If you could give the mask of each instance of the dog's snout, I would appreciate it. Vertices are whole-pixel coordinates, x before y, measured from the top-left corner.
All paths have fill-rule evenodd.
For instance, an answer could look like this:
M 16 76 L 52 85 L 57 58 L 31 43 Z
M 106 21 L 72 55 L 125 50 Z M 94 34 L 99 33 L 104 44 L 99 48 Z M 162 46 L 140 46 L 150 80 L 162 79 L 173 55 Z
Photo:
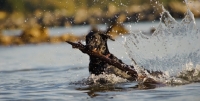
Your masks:
M 91 45 L 86 45 L 86 49 L 91 50 L 93 50 L 95 47 Z

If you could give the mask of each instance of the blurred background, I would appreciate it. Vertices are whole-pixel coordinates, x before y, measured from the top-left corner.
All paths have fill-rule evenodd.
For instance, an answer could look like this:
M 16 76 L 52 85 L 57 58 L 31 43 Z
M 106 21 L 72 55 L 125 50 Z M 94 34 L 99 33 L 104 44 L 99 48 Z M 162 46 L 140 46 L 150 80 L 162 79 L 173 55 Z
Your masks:
M 93 25 L 91 26 L 102 24 L 108 26 L 114 25 L 118 27 L 111 31 L 115 35 L 127 33 L 129 32 L 123 28 L 122 23 L 133 22 L 158 21 L 159 21 L 160 15 L 162 11 L 161 4 L 169 11 L 174 18 L 179 19 L 183 18 L 187 8 L 183 0 L 53 0 L 5 0 L 1 0 L 0 3 L 0 45 L 10 46 L 11 45 L 34 44 L 43 43 L 41 42 L 56 43 L 63 42 L 67 40 L 74 41 L 78 41 L 84 39 L 84 35 L 88 33 L 83 33 L 77 36 L 76 33 L 68 32 L 63 29 L 64 28 L 71 28 L 72 26 L 83 25 Z M 194 14 L 196 18 L 200 17 L 199 9 L 200 9 L 200 0 L 192 0 L 194 1 L 190 9 Z M 52 29 L 49 33 L 49 29 L 53 28 L 61 28 L 63 30 L 58 30 L 62 34 L 51 36 Z M 53 33 L 56 33 L 55 29 Z M 118 33 L 114 33 L 117 31 Z
M 200 51 L 200 45 L 198 45 L 200 36 L 196 29 L 191 30 L 194 26 L 190 23 L 184 23 L 184 26 L 177 26 L 172 28 L 180 27 L 180 29 L 173 31 L 169 30 L 169 33 L 174 32 L 186 32 L 179 35 L 172 34 L 168 36 L 168 32 L 151 38 L 145 36 L 153 33 L 160 23 L 160 18 L 162 11 L 162 5 L 179 23 L 188 11 L 184 0 L 0 0 L 0 101 L 89 101 L 100 101 L 115 100 L 119 101 L 123 100 L 130 101 L 136 100 L 141 101 L 145 99 L 149 101 L 165 100 L 172 101 L 199 101 L 200 89 Z M 116 38 L 116 41 L 108 41 L 109 51 L 117 57 L 127 64 L 133 64 L 133 59 L 143 67 L 148 70 L 157 70 L 166 73 L 168 77 L 159 76 L 159 80 L 163 80 L 167 87 L 162 84 L 152 84 L 147 83 L 148 87 L 139 82 L 130 82 L 114 75 L 96 76 L 91 76 L 88 71 L 89 57 L 76 49 L 72 49 L 71 45 L 63 42 L 67 41 L 71 41 L 75 42 L 80 41 L 84 44 L 85 36 L 92 28 L 96 28 L 101 31 L 106 32 Z M 194 15 L 197 27 L 200 28 L 200 0 L 188 0 L 188 7 Z M 96 82 L 102 81 L 104 79 L 113 82 L 103 85 L 96 84 L 90 85 L 90 80 Z M 194 21 L 188 18 L 187 22 Z M 176 25 L 169 22 L 172 26 Z M 179 75 L 176 79 L 176 74 Z M 142 35 L 140 32 L 144 32 Z

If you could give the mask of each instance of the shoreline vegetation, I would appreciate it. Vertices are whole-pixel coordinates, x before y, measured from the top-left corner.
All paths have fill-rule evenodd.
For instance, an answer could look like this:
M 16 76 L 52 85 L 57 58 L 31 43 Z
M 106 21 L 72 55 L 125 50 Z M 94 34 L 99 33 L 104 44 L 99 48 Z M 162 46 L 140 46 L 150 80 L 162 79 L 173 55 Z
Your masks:
M 113 1 L 107 0 L 102 1 L 100 0 L 94 0 L 92 3 L 91 0 L 60 0 L 56 1 L 48 0 L 36 0 L 32 1 L 28 0 L 5 0 L 1 1 L 0 8 L 0 45 L 7 46 L 13 45 L 32 44 L 37 44 L 45 42 L 48 43 L 57 43 L 61 42 L 70 41 L 74 42 L 77 41 L 84 40 L 85 36 L 84 35 L 80 36 L 76 36 L 72 34 L 64 34 L 60 36 L 50 36 L 48 31 L 48 27 L 67 27 L 77 25 L 89 25 L 94 26 L 98 24 L 105 24 L 109 26 L 106 28 L 111 28 L 110 35 L 117 36 L 121 34 L 128 34 L 129 32 L 124 28 L 123 23 L 127 22 L 150 21 L 159 20 L 162 10 L 160 5 L 158 5 L 159 1 L 162 1 L 162 3 L 165 7 L 170 12 L 172 16 L 176 18 L 180 18 L 184 17 L 185 11 L 186 13 L 187 8 L 184 3 L 180 0 L 153 0 L 149 1 L 143 0 L 137 0 L 133 1 L 129 0 L 111 0 Z M 199 1 L 194 1 L 197 3 L 189 4 L 191 10 L 196 18 L 200 17 L 200 13 L 198 10 L 200 9 L 200 5 Z M 9 36 L 2 33 L 2 30 L 10 30 L 12 29 L 18 29 L 22 30 L 20 35 Z

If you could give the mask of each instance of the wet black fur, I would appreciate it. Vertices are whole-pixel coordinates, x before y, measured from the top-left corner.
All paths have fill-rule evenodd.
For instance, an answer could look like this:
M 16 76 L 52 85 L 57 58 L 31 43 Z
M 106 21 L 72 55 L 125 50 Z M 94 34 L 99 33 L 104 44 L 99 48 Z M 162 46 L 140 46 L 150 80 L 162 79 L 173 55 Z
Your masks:
M 100 31 L 96 30 L 91 30 L 86 36 L 86 47 L 90 50 L 94 50 L 98 52 L 103 55 L 109 55 L 109 58 L 119 62 L 122 63 L 122 61 L 109 52 L 108 46 L 107 44 L 107 40 L 109 39 L 113 40 L 110 36 Z M 105 73 L 105 69 L 108 68 L 109 64 L 103 61 L 98 58 L 91 56 L 90 57 L 89 68 L 89 72 L 92 74 L 98 75 L 103 73 L 104 71 Z

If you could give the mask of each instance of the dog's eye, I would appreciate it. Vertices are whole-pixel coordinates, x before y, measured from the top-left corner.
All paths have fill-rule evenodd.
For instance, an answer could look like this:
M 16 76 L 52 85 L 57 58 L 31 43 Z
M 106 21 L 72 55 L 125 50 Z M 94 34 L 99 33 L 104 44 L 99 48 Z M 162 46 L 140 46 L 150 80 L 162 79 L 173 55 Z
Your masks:
M 106 48 L 104 45 L 102 48 L 103 52 Z

